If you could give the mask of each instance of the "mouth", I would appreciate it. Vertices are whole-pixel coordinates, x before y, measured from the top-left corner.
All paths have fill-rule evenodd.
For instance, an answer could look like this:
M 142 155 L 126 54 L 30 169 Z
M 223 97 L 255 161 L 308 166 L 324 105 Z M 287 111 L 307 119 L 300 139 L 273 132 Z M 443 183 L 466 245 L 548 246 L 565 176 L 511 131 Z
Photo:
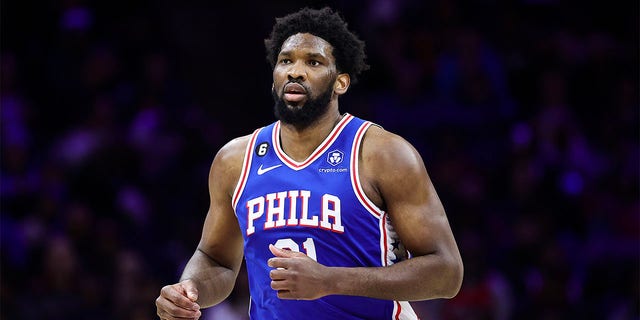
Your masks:
M 285 85 L 284 90 L 283 98 L 288 102 L 293 103 L 299 103 L 307 98 L 307 91 L 305 87 L 298 83 L 290 82 Z

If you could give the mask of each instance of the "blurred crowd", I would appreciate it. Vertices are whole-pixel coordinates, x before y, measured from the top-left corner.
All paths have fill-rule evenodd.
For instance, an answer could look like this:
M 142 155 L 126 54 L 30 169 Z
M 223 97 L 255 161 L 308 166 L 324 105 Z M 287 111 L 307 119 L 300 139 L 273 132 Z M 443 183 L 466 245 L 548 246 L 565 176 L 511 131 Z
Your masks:
M 369 69 L 341 100 L 341 110 L 371 120 L 408 139 L 420 152 L 445 207 L 463 257 L 466 272 L 462 289 L 455 299 L 411 303 L 423 319 L 640 319 L 640 192 L 638 2 L 602 3 L 550 0 L 486 1 L 416 0 L 236 2 L 216 5 L 208 2 L 48 0 L 3 2 L 0 67 L 0 206 L 0 319 L 154 319 L 156 298 L 162 285 L 174 283 L 197 244 L 208 205 L 207 174 L 215 153 L 226 141 L 272 122 L 271 75 L 262 44 L 276 18 L 306 5 L 318 7 L 328 4 L 339 10 L 367 45 Z M 203 314 L 205 319 L 247 319 L 248 293 L 244 269 L 229 300 Z

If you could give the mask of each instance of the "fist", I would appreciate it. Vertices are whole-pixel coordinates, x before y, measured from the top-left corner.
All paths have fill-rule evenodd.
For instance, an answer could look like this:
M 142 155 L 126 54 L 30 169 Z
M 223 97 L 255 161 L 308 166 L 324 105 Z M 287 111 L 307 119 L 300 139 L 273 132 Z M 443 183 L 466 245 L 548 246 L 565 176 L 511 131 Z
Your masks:
M 171 285 L 164 286 L 160 291 L 160 295 L 156 300 L 157 314 L 161 320 L 188 319 L 199 319 L 201 315 L 200 307 L 198 303 L 196 302 L 198 298 L 198 291 L 192 280 L 185 280 L 181 282 Z

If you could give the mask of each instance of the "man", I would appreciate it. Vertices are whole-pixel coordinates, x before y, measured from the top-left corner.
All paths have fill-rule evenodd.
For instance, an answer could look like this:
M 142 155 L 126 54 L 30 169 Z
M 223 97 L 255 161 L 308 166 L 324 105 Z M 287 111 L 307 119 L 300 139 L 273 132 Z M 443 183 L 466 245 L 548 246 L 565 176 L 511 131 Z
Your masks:
M 419 154 L 407 141 L 371 123 L 339 111 L 338 99 L 362 71 L 366 70 L 364 46 L 347 28 L 346 23 L 330 9 L 315 10 L 305 9 L 277 20 L 269 39 L 265 41 L 268 59 L 273 65 L 273 92 L 277 122 L 228 143 L 216 155 L 209 174 L 210 205 L 198 248 L 186 266 L 179 283 L 163 287 L 156 303 L 160 319 L 197 319 L 201 314 L 199 309 L 217 304 L 226 298 L 232 289 L 244 255 L 248 272 L 251 300 L 249 313 L 252 319 L 417 319 L 408 301 L 454 297 L 462 283 L 462 261 L 444 211 Z

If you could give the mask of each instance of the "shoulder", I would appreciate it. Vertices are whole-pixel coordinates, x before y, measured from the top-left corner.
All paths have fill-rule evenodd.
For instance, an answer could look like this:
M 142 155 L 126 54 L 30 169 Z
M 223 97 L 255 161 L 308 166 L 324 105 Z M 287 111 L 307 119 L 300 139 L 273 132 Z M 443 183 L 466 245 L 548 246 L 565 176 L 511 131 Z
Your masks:
M 416 149 L 406 140 L 402 137 L 394 133 L 388 131 L 377 125 L 372 125 L 366 132 L 362 143 L 361 156 L 367 166 L 381 173 L 379 170 L 389 170 L 392 172 L 396 172 L 413 168 L 418 169 L 424 166 L 422 159 Z
M 242 163 L 242 161 L 244 158 L 247 146 L 250 142 L 252 136 L 251 134 L 240 137 L 235 138 L 228 142 L 218 151 L 214 160 L 214 164 L 217 161 L 227 164 L 232 164 L 238 162 Z
M 366 132 L 361 145 L 359 157 L 359 176 L 366 195 L 379 207 L 388 210 L 393 201 L 411 195 L 419 194 L 418 189 L 424 190 L 429 183 L 429 179 L 422 158 L 413 146 L 403 138 L 376 125 L 371 125 Z
M 245 135 L 247 136 L 238 137 L 228 142 L 222 147 L 218 151 L 211 165 L 209 176 L 210 187 L 212 183 L 214 183 L 223 186 L 227 193 L 231 194 L 240 176 L 246 151 L 251 139 L 252 135 Z

